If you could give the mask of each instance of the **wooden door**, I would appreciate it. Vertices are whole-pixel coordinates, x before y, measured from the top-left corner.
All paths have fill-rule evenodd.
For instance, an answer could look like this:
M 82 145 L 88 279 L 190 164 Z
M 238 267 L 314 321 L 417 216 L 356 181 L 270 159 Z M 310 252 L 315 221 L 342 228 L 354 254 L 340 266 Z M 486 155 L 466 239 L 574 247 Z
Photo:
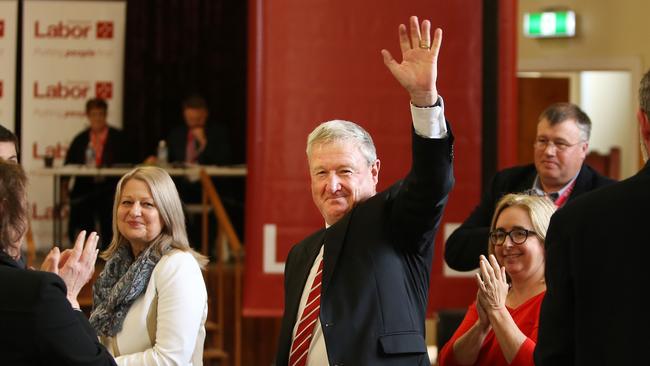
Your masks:
M 539 115 L 550 105 L 557 102 L 569 102 L 569 78 L 540 78 L 518 77 L 518 146 L 517 150 L 518 154 L 518 164 L 527 164 L 533 162 L 533 145 L 536 135 L 536 128 Z

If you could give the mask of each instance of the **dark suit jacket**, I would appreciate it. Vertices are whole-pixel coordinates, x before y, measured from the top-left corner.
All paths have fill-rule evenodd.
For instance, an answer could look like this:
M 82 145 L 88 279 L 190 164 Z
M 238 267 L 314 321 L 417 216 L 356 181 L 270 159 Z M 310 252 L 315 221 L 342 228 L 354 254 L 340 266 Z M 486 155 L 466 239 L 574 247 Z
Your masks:
M 650 256 L 650 241 L 646 230 L 649 222 L 648 210 L 650 206 L 650 164 L 646 164 L 638 174 L 629 179 L 582 196 L 567 205 L 552 217 L 546 240 L 546 275 L 547 291 L 541 307 L 539 332 L 534 361 L 538 366 L 593 365 L 645 365 L 649 363 L 648 348 L 650 344 L 650 314 L 647 310 L 647 292 L 650 287 L 650 272 L 647 267 Z
M 226 126 L 219 124 L 215 124 L 207 123 L 205 129 L 207 143 L 205 148 L 200 154 L 198 158 L 199 164 L 206 165 L 225 165 L 232 164 L 230 141 L 230 137 Z M 169 135 L 167 141 L 169 157 L 169 162 L 185 162 L 188 129 L 186 124 L 174 128 Z
M 467 271 L 478 268 L 480 254 L 487 255 L 489 229 L 497 202 L 506 194 L 521 192 L 531 188 L 537 173 L 534 164 L 505 169 L 497 173 L 493 179 L 488 189 L 484 194 L 479 204 L 457 230 L 452 233 L 445 243 L 444 253 L 446 262 L 451 268 L 461 271 Z M 614 181 L 599 174 L 587 165 L 583 163 L 572 192 L 568 199 L 569 202 L 584 193 L 600 187 L 614 183 Z
M 429 278 L 433 255 L 433 241 L 453 182 L 452 161 L 452 135 L 446 139 L 426 139 L 413 135 L 413 166 L 405 179 L 357 206 L 330 228 L 318 231 L 292 248 L 287 259 L 285 270 L 285 308 L 276 361 L 278 365 L 287 365 L 292 335 L 301 296 L 310 270 L 321 245 L 325 243 L 320 317 L 330 365 L 430 365 L 426 351 L 424 321 L 428 296 Z
M 51 273 L 21 269 L 15 261 L 5 255 L 0 255 L 0 330 L 0 364 L 7 366 L 22 365 L 115 365 L 113 358 L 99 342 L 96 335 L 82 312 L 73 310 L 66 298 L 66 286 L 58 276 Z

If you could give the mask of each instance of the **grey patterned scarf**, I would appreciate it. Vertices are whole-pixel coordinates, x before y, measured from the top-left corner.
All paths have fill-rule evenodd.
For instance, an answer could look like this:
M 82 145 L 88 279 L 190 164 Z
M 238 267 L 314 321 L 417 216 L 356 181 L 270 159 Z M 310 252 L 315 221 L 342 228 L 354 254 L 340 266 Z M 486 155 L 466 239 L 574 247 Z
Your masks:
M 153 270 L 160 259 L 160 254 L 154 249 L 154 245 L 150 245 L 134 260 L 132 252 L 129 245 L 121 245 L 107 262 L 102 272 L 95 283 L 93 289 L 93 308 L 90 318 L 91 325 L 100 336 L 114 336 L 121 331 L 125 317 L 133 303 L 146 289 Z

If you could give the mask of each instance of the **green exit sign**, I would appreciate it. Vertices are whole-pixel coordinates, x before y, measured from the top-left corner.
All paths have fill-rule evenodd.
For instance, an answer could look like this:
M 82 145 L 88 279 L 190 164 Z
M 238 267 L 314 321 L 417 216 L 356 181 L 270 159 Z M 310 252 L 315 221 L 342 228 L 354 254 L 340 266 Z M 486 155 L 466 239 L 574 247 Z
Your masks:
M 534 38 L 551 37 L 574 37 L 576 25 L 575 14 L 573 11 L 555 11 L 553 12 L 525 13 L 524 16 L 524 32 L 525 36 Z

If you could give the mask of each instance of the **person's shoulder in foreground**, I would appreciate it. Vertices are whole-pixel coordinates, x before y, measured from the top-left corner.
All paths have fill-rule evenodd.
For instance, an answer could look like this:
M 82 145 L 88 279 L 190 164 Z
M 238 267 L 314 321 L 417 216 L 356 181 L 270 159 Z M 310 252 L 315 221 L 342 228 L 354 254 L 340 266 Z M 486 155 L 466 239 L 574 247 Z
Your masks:
M 0 291 L 11 296 L 5 296 L 0 307 L 0 315 L 2 319 L 2 332 L 0 332 L 0 351 L 3 365 L 44 365 L 48 364 L 75 365 L 115 365 L 114 360 L 103 346 L 99 344 L 95 334 L 82 311 L 72 309 L 66 297 L 67 288 L 60 277 L 52 273 L 33 270 L 26 270 L 0 265 Z
M 558 211 L 552 220 L 548 235 L 547 258 L 547 293 L 540 311 L 539 339 L 535 352 L 535 364 L 539 366 L 590 365 L 619 365 L 636 364 L 647 358 L 647 345 L 650 339 L 647 329 L 650 317 L 644 309 L 646 305 L 643 290 L 650 281 L 650 275 L 646 269 L 650 250 L 643 231 L 647 224 L 647 217 L 643 213 L 650 205 L 650 164 L 646 164 L 638 173 L 623 181 L 581 196 Z M 639 108 L 637 115 L 644 158 L 650 146 L 650 71 L 642 79 L 639 91 Z

